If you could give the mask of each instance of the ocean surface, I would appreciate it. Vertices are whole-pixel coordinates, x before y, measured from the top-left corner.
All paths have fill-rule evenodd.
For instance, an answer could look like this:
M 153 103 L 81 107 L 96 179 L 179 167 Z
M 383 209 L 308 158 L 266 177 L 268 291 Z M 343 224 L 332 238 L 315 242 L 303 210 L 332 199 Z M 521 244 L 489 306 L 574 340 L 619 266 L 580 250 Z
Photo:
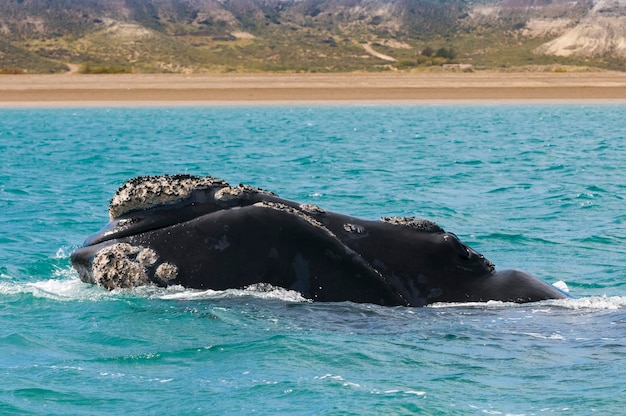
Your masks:
M 227 414 L 345 415 L 416 414 L 565 415 L 623 414 L 626 404 L 626 106 L 622 105 L 395 105 L 0 109 L 0 414 L 56 415 L 167 414 L 192 415 Z M 494 262 L 498 268 L 520 268 L 569 290 L 577 299 L 519 305 L 493 302 L 482 304 L 440 304 L 422 308 L 388 307 L 347 303 L 316 304 L 306 301 L 297 293 L 279 289 L 263 293 L 243 289 L 220 292 L 148 287 L 112 292 L 80 282 L 68 255 L 108 221 L 107 204 L 118 187 L 132 176 L 183 173 L 215 176 L 234 184 L 245 183 L 273 191 L 282 197 L 365 218 L 398 215 L 431 219 Z

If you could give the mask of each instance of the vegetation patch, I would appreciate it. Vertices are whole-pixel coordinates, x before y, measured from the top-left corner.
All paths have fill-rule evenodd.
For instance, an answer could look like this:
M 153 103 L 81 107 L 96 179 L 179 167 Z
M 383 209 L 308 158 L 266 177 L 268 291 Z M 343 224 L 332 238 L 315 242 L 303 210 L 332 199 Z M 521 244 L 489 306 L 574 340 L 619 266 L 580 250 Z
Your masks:
M 78 73 L 85 74 L 127 74 L 133 72 L 132 68 L 121 66 L 114 65 L 110 66 L 102 66 L 96 65 L 86 64 L 81 66 Z
M 7 68 L 0 68 L 0 74 L 3 75 L 8 75 L 23 74 L 24 72 L 24 70 L 20 68 L 14 68 L 11 67 Z
M 579 22 L 601 24 L 604 20 L 589 20 L 595 12 L 591 3 L 578 2 L 574 8 L 568 0 L 555 0 L 529 8 L 514 7 L 502 0 L 483 0 L 476 2 L 461 0 L 363 0 L 297 1 L 231 0 L 223 2 L 165 2 L 154 0 L 126 1 L 123 10 L 117 2 L 94 2 L 90 0 L 74 0 L 59 2 L 0 2 L 0 27 L 4 34 L 0 41 L 0 67 L 7 71 L 19 69 L 29 73 L 65 72 L 68 64 L 81 66 L 81 73 L 175 72 L 180 73 L 246 71 L 297 72 L 406 71 L 440 68 L 508 69 L 557 65 L 595 67 L 626 71 L 623 56 L 558 56 L 542 54 L 545 45 Z M 613 13 L 626 15 L 626 8 L 616 7 Z M 614 35 L 621 39 L 622 31 Z

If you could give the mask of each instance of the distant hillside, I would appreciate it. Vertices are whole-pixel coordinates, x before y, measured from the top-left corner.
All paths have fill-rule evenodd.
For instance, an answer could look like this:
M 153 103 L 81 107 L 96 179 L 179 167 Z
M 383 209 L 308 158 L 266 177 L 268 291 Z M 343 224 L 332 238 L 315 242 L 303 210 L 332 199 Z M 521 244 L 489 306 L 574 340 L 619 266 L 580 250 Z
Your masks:
M 84 72 L 173 72 L 290 71 L 324 72 L 337 71 L 430 70 L 445 66 L 452 69 L 509 68 L 541 68 L 552 65 L 604 68 L 626 70 L 626 0 L 235 0 L 0 0 L 0 73 L 31 72 L 61 72 L 77 67 Z

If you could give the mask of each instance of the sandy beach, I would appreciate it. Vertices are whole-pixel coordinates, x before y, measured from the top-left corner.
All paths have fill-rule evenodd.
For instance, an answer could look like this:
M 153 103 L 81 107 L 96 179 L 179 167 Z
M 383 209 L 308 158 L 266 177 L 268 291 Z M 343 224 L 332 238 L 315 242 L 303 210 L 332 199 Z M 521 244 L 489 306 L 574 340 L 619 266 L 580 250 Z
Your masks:
M 92 75 L 0 75 L 0 107 L 82 105 L 153 105 L 267 103 L 362 102 L 493 101 L 547 101 L 566 102 L 575 101 L 626 102 L 626 73 L 610 72 L 588 72 L 554 73 L 545 72 L 511 73 L 492 72 L 452 73 L 425 73 L 285 74 L 223 74 L 201 75 L 157 74 Z

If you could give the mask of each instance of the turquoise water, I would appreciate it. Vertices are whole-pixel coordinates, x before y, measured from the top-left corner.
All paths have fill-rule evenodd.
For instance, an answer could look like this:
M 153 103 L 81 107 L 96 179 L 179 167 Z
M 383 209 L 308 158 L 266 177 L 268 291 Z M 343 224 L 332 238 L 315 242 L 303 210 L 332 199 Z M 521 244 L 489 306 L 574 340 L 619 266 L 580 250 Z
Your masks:
M 626 408 L 626 196 L 626 105 L 541 105 L 425 106 L 383 106 L 0 109 L 0 414 L 294 414 L 298 415 L 397 414 L 619 414 Z M 236 289 L 224 292 L 147 288 L 109 293 L 79 281 L 69 262 L 69 253 L 107 222 L 107 203 L 119 185 L 133 176 L 166 173 L 213 175 L 234 184 L 245 183 L 274 191 L 283 197 L 366 218 L 395 215 L 421 217 L 436 221 L 502 268 L 521 268 L 568 289 L 579 298 L 522 305 L 495 303 L 407 308 L 349 304 L 312 304 L 292 292 L 277 289 L 266 294 Z

